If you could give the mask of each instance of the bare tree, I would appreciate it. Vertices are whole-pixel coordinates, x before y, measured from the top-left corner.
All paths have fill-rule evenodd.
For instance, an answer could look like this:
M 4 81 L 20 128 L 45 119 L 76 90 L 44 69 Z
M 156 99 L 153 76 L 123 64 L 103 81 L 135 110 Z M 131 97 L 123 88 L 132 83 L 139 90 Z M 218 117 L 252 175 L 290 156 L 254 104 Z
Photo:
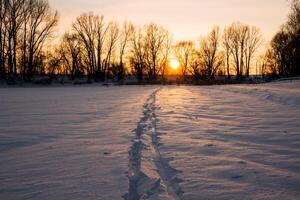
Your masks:
M 57 25 L 58 21 L 58 13 L 52 11 L 47 0 L 36 0 L 29 4 L 30 8 L 30 13 L 28 21 L 28 29 L 27 27 L 28 35 L 27 33 L 28 39 L 28 61 L 27 78 L 30 80 L 33 74 L 35 65 L 35 59 L 41 52 L 46 41 L 51 35 L 55 26 Z
M 76 34 L 65 33 L 64 37 L 63 35 L 63 40 L 60 48 L 60 52 L 62 55 L 62 59 L 71 76 L 71 80 L 73 80 L 78 77 L 80 73 L 81 59 L 81 48 L 79 40 Z
M 95 78 L 96 59 L 95 50 L 95 45 L 96 33 L 95 29 L 97 22 L 99 18 L 92 13 L 88 13 L 90 14 L 83 14 L 77 18 L 75 23 L 73 23 L 73 29 L 78 35 L 82 44 L 85 56 L 84 59 L 87 66 L 87 70 L 88 80 L 92 78 L 96 79 Z
M 277 69 L 278 75 L 282 76 L 285 74 L 287 74 L 287 72 L 290 66 L 290 59 L 289 57 L 293 54 L 290 52 L 289 43 L 290 37 L 288 33 L 283 29 L 275 35 L 271 42 L 272 51 L 274 55 L 274 59 L 277 63 Z
M 124 66 L 124 56 L 126 52 L 126 47 L 128 46 L 128 42 L 129 42 L 131 35 L 132 37 L 133 29 L 134 29 L 132 24 L 128 22 L 124 22 L 123 27 L 120 34 L 119 45 L 119 65 L 120 69 L 118 73 L 118 80 L 123 80 L 124 76 L 124 71 L 125 73 Z
M 232 49 L 233 47 L 232 41 L 233 43 L 232 36 L 232 29 L 230 28 L 226 28 L 224 29 L 223 38 L 223 46 L 225 50 L 226 62 L 226 67 L 227 77 L 230 81 L 231 77 L 231 71 L 230 67 L 231 59 L 231 55 L 233 51 Z
M 202 65 L 202 58 L 201 54 L 199 50 L 194 49 L 191 54 L 189 61 L 189 66 L 188 70 L 191 75 L 193 76 L 194 80 L 198 80 L 204 75 L 201 67 Z
M 254 53 L 255 53 L 261 44 L 262 42 L 262 36 L 259 29 L 256 27 L 254 26 L 249 28 L 247 33 L 245 45 L 245 60 L 246 72 L 246 76 L 249 77 L 251 62 L 253 58 Z
M 6 43 L 7 27 L 6 17 L 7 13 L 7 1 L 5 0 L 0 0 L 0 78 L 4 79 L 5 77 L 5 47 Z
M 111 22 L 109 26 L 108 37 L 107 50 L 108 48 L 107 53 L 105 59 L 104 66 L 105 80 L 106 82 L 108 77 L 109 71 L 110 66 L 111 68 L 111 59 L 113 51 L 114 48 L 118 39 L 119 35 L 119 27 L 117 23 L 115 22 Z
M 167 34 L 166 37 L 163 48 L 162 56 L 161 61 L 161 66 L 159 72 L 163 80 L 165 80 L 165 77 L 168 66 L 170 54 L 171 54 L 172 38 L 170 34 Z
M 25 0 L 6 0 L 4 6 L 6 10 L 6 18 L 7 22 L 6 26 L 7 36 L 7 46 L 8 66 L 9 66 L 8 71 L 10 75 L 14 75 L 15 76 L 17 72 L 17 53 L 18 37 L 19 33 L 23 20 L 23 13 L 24 9 L 23 8 L 25 5 Z
M 289 32 L 293 35 L 298 35 L 299 37 L 300 31 L 300 23 L 299 25 L 300 19 L 300 0 L 292 0 L 291 5 L 291 11 L 288 17 L 288 22 L 286 23 L 286 27 Z
M 104 17 L 102 16 L 97 16 L 98 19 L 96 21 L 96 29 L 97 53 L 97 79 L 99 78 L 103 80 L 104 78 L 104 68 L 102 64 L 102 56 L 104 52 L 104 44 L 107 36 L 107 32 L 109 28 L 109 25 L 106 25 L 104 21 Z
M 137 78 L 140 82 L 143 81 L 144 71 L 145 73 L 145 57 L 146 53 L 145 52 L 145 43 L 144 39 L 145 35 L 143 31 L 140 27 L 135 27 L 133 31 L 133 35 L 131 38 L 131 47 L 130 54 L 131 52 L 130 60 L 132 67 L 133 65 L 133 70 L 135 73 L 137 77 Z
M 168 31 L 154 24 L 150 24 L 145 27 L 146 32 L 145 39 L 145 40 L 147 60 L 146 59 L 147 63 L 149 79 L 157 80 L 157 75 L 159 70 L 162 65 L 161 60 L 162 62 L 161 58 L 163 55 L 163 50 L 165 42 L 168 42 Z
M 293 76 L 298 75 L 300 75 L 300 24 L 300 0 L 292 0 L 291 6 L 291 10 L 289 15 L 288 20 L 285 26 L 290 36 L 289 49 L 291 50 L 290 51 L 286 53 L 292 54 L 290 56 L 290 64 L 289 68 L 286 72 L 286 74 L 293 75 Z
M 268 50 L 273 53 L 273 58 L 276 64 L 274 66 L 273 75 L 286 76 L 296 76 L 300 75 L 300 24 L 300 0 L 291 0 L 291 10 L 289 15 L 288 20 L 274 36 L 271 42 L 271 48 Z
M 29 0 L 25 1 L 25 5 L 26 4 L 23 8 L 23 15 L 24 19 L 22 27 L 23 28 L 22 33 L 23 31 L 23 36 L 22 41 L 23 39 L 22 49 L 21 67 L 20 72 L 22 76 L 23 79 L 27 78 L 26 77 L 26 71 L 28 68 L 28 60 L 27 53 L 28 49 L 27 45 L 28 39 L 27 34 L 28 36 L 28 24 L 30 13 L 31 13 L 32 5 L 34 1 L 32 0 Z
M 194 47 L 194 43 L 191 41 L 181 41 L 183 42 L 178 42 L 174 47 L 174 54 L 176 58 L 180 64 L 182 80 L 185 81 L 186 79 L 187 74 L 190 62 L 191 55 L 193 52 Z
M 79 17 L 77 19 L 75 23 L 73 23 L 73 29 L 78 36 L 80 40 L 82 48 L 85 62 L 88 76 L 88 79 L 94 78 L 94 80 L 98 80 L 99 77 L 102 80 L 106 79 L 109 72 L 109 68 L 111 64 L 111 59 L 114 48 L 117 41 L 118 40 L 119 30 L 117 23 L 112 23 L 106 24 L 103 16 L 94 15 L 92 12 L 88 14 L 83 14 Z
M 215 76 L 217 71 L 222 64 L 223 60 L 219 53 L 220 43 L 220 31 L 218 27 L 215 27 L 209 34 L 208 36 L 201 39 L 200 44 L 200 51 L 203 61 L 203 66 L 205 67 L 206 71 L 207 77 L 212 78 Z
M 27 78 L 31 78 L 35 68 L 34 64 L 41 64 L 44 57 L 41 52 L 45 42 L 52 32 L 54 26 L 57 24 L 58 16 L 57 12 L 53 12 L 50 7 L 47 0 L 0 0 L 1 7 L 0 10 L 0 24 L 1 28 L 0 35 L 0 48 L 1 52 L 0 59 L 0 71 L 2 78 L 7 71 L 10 75 L 10 79 L 14 77 L 19 73 L 21 73 L 25 79 L 25 73 L 27 74 Z
M 44 65 L 47 65 L 47 70 L 49 75 L 49 79 L 47 80 L 46 78 L 46 81 L 51 82 L 53 78 L 56 74 L 63 75 L 65 75 L 61 78 L 61 83 L 64 83 L 64 76 L 66 76 L 68 73 L 68 68 L 64 67 L 62 64 L 65 55 L 62 48 L 53 47 L 50 51 L 47 52 L 47 63 L 44 63 Z
M 268 48 L 263 57 L 264 60 L 262 61 L 266 64 L 261 66 L 262 67 L 262 71 L 263 77 L 266 74 L 271 74 L 272 76 L 276 76 L 281 75 L 281 71 L 279 70 L 282 70 L 280 65 L 281 64 L 277 62 L 278 56 L 277 58 L 278 54 L 272 48 Z
M 235 63 L 236 73 L 238 79 L 242 76 L 244 65 L 244 54 L 245 42 L 248 29 L 248 27 L 240 23 L 233 23 L 228 29 L 228 30 L 231 34 L 231 37 L 229 38 L 229 42 L 231 45 L 231 52 Z
M 233 63 L 235 64 L 235 68 L 236 74 L 238 79 L 244 75 L 249 76 L 251 66 L 251 62 L 253 59 L 255 53 L 261 44 L 262 40 L 262 36 L 259 29 L 256 27 L 250 27 L 246 25 L 239 23 L 233 23 L 230 27 L 225 28 L 223 36 L 223 46 L 225 50 L 226 59 L 227 67 L 227 74 L 229 78 L 230 69 L 231 57 L 233 58 Z

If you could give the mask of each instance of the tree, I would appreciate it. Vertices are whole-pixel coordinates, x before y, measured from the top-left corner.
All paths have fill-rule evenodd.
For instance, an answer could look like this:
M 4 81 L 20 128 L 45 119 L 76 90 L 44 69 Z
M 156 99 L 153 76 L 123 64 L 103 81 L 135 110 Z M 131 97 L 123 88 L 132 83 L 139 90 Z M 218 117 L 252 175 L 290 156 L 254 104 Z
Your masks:
M 46 41 L 51 35 L 55 26 L 57 25 L 58 21 L 58 11 L 53 12 L 50 7 L 48 1 L 44 0 L 33 0 L 30 4 L 28 4 L 30 13 L 28 17 L 28 26 L 26 30 L 28 39 L 27 45 L 28 51 L 28 65 L 26 71 L 28 80 L 32 80 L 31 79 L 35 70 L 35 59 L 38 58 L 43 48 Z
M 290 58 L 291 65 L 288 73 L 291 75 L 300 75 L 300 1 L 298 0 L 293 0 L 291 4 L 291 13 L 289 14 L 288 21 L 285 26 L 289 35 L 290 35 L 290 40 L 289 44 L 290 52 L 289 51 L 291 57 Z
M 194 49 L 194 43 L 191 41 L 181 41 L 183 42 L 178 42 L 174 47 L 174 54 L 179 63 L 180 63 L 182 80 L 185 81 L 186 81 L 187 72 L 188 72 L 192 54 Z
M 191 75 L 193 76 L 194 80 L 198 80 L 204 75 L 201 67 L 202 65 L 202 57 L 200 51 L 193 49 L 193 50 L 190 57 L 189 66 L 188 70 Z
M 244 58 L 245 48 L 246 38 L 248 30 L 248 26 L 244 25 L 240 23 L 233 23 L 232 25 L 227 28 L 227 30 L 230 34 L 230 36 L 228 38 L 228 42 L 227 44 L 231 45 L 230 49 L 235 65 L 236 72 L 237 78 L 238 80 L 243 75 L 244 63 Z
M 7 13 L 7 1 L 5 0 L 0 0 L 0 78 L 4 80 L 6 72 L 5 67 L 5 56 L 6 58 L 5 50 L 6 44 L 7 26 L 7 19 L 6 21 Z
M 162 78 L 162 80 L 165 80 L 165 76 L 167 72 L 169 65 L 169 59 L 171 52 L 172 38 L 169 33 L 166 36 L 165 42 L 164 42 L 162 55 L 160 71 L 159 72 Z
M 145 37 L 146 53 L 146 62 L 148 69 L 148 73 L 149 79 L 153 80 L 157 80 L 157 75 L 160 70 L 161 66 L 162 68 L 163 58 L 162 60 L 164 49 L 165 43 L 168 42 L 169 34 L 167 30 L 154 24 L 150 24 L 145 27 L 146 33 Z
M 20 73 L 24 79 L 30 79 L 35 71 L 45 71 L 41 69 L 37 69 L 37 67 L 41 68 L 40 64 L 41 64 L 46 55 L 42 52 L 46 40 L 50 37 L 54 27 L 57 24 L 58 16 L 57 12 L 52 11 L 47 0 L 1 0 L 0 15 L 0 60 L 0 75 L 3 79 L 8 72 L 10 80 L 16 78 L 17 73 Z
M 47 69 L 50 79 L 49 77 L 49 82 L 51 82 L 56 73 L 57 74 L 58 74 L 66 76 L 68 73 L 68 68 L 67 68 L 62 65 L 62 61 L 64 60 L 64 56 L 63 49 L 54 47 L 52 50 L 53 51 L 48 52 L 47 58 L 48 57 L 47 61 L 48 69 Z M 61 82 L 62 84 L 63 82 L 63 77 Z
M 271 72 L 272 76 L 277 76 L 279 68 L 276 61 L 276 56 L 272 48 L 268 48 L 268 49 L 265 53 L 262 58 L 261 69 L 261 73 L 263 76 L 264 77 L 267 73 L 270 74 Z
M 107 53 L 105 59 L 104 66 L 105 80 L 106 82 L 108 77 L 109 71 L 110 66 L 111 68 L 111 59 L 113 51 L 114 48 L 118 39 L 119 35 L 119 28 L 117 23 L 115 22 L 111 22 L 109 26 L 108 39 Z
M 206 73 L 207 78 L 213 78 L 216 74 L 216 73 L 219 68 L 223 63 L 223 59 L 219 51 L 220 45 L 220 31 L 218 27 L 215 27 L 208 35 L 208 36 L 201 39 L 200 44 L 200 52 L 202 59 L 202 65 L 205 69 Z
M 71 80 L 73 80 L 79 76 L 79 74 L 81 74 L 80 66 L 82 65 L 81 62 L 81 48 L 79 40 L 77 35 L 73 33 L 65 33 L 63 37 L 63 40 L 60 49 L 61 49 L 60 52 L 62 55 L 62 59 L 64 64 L 68 70 L 70 75 L 71 75 Z
M 277 71 L 280 76 L 287 75 L 290 64 L 290 60 L 289 58 L 290 54 L 288 52 L 290 51 L 289 46 L 289 41 L 290 39 L 288 33 L 284 32 L 286 31 L 282 29 L 282 30 L 275 35 L 271 42 L 272 51 L 274 52 L 274 59 L 276 60 L 278 68 Z
M 245 45 L 245 58 L 246 72 L 246 76 L 249 77 L 251 62 L 253 58 L 254 53 L 255 53 L 261 44 L 262 40 L 262 36 L 259 29 L 256 27 L 254 26 L 249 28 L 247 33 Z
M 96 43 L 97 49 L 97 73 L 96 78 L 99 79 L 104 80 L 105 75 L 104 74 L 104 68 L 102 62 L 102 57 L 104 53 L 104 45 L 106 40 L 107 34 L 108 28 L 109 30 L 109 25 L 106 25 L 104 21 L 104 16 L 97 16 L 96 27 Z
M 273 68 L 273 72 L 275 72 L 280 76 L 293 76 L 300 75 L 300 24 L 300 0 L 293 0 L 291 4 L 291 11 L 288 17 L 288 20 L 274 36 L 271 42 L 271 48 L 267 50 L 272 53 L 273 63 L 275 63 Z
M 75 20 L 77 21 L 73 23 L 73 29 L 76 33 L 77 34 L 83 48 L 84 54 L 83 52 L 85 64 L 87 65 L 86 69 L 87 69 L 88 80 L 90 81 L 93 77 L 95 80 L 95 70 L 97 61 L 96 60 L 95 48 L 96 32 L 95 28 L 98 23 L 99 25 L 99 17 L 94 15 L 93 13 L 86 14 L 84 13 Z
M 130 53 L 131 51 L 130 62 L 133 67 L 133 70 L 136 75 L 136 76 L 139 81 L 139 82 L 143 81 L 143 78 L 145 71 L 146 66 L 145 61 L 146 50 L 144 38 L 144 31 L 139 27 L 135 27 L 133 30 L 133 35 L 131 39 L 131 48 Z
M 225 50 L 226 62 L 226 67 L 227 77 L 230 81 L 231 77 L 231 70 L 230 66 L 231 62 L 231 55 L 233 51 L 232 47 L 233 48 L 234 47 L 232 43 L 234 41 L 232 37 L 233 33 L 232 34 L 233 29 L 229 27 L 224 29 L 223 38 L 223 46 Z
M 130 57 L 130 61 L 133 66 L 134 71 L 136 74 L 139 81 L 142 81 L 145 74 L 147 74 L 149 80 L 157 80 L 158 75 L 164 76 L 169 56 L 170 51 L 171 39 L 169 32 L 163 28 L 158 26 L 154 24 L 150 24 L 143 27 L 144 28 L 138 27 L 134 28 L 131 40 L 130 51 L 131 55 Z
M 300 34 L 300 1 L 298 0 L 292 0 L 291 7 L 291 11 L 288 17 L 288 22 L 287 20 L 286 26 L 288 30 L 292 35 L 296 36 Z
M 23 8 L 25 5 L 25 0 L 8 0 L 7 6 L 8 14 L 9 12 L 9 17 L 7 18 L 8 22 L 7 34 L 8 34 L 7 40 L 8 44 L 8 51 L 7 49 L 8 56 L 9 74 L 15 76 L 17 72 L 17 53 L 18 37 L 21 26 L 23 22 L 23 13 L 24 9 Z
M 235 66 L 234 66 L 237 78 L 238 79 L 242 78 L 244 75 L 249 77 L 252 62 L 255 54 L 260 46 L 262 42 L 262 35 L 259 29 L 254 26 L 250 27 L 250 26 L 239 23 L 234 23 L 228 27 L 224 28 L 223 40 L 223 44 L 226 60 L 226 69 L 228 78 L 230 79 L 230 73 L 231 69 L 230 64 L 233 62 Z
M 119 45 L 119 66 L 120 70 L 118 70 L 118 81 L 123 80 L 124 76 L 125 69 L 124 68 L 124 56 L 126 52 L 126 48 L 128 45 L 129 40 L 133 33 L 133 29 L 134 29 L 132 24 L 128 22 L 124 22 L 123 27 L 121 31 Z

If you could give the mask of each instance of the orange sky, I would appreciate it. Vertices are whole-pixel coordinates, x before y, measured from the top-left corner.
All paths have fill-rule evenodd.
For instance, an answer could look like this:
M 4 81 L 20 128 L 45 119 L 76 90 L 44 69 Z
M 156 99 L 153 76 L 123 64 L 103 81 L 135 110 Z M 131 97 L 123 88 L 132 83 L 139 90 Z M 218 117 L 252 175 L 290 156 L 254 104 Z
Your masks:
M 281 24 L 285 22 L 289 8 L 287 0 L 211 0 L 207 1 L 203 0 L 50 0 L 51 6 L 59 11 L 61 16 L 59 32 L 63 32 L 69 29 L 76 17 L 82 13 L 91 11 L 98 14 L 103 14 L 107 20 L 117 20 L 120 22 L 127 20 L 131 21 L 135 24 L 142 25 L 150 22 L 154 22 L 163 26 L 172 32 L 174 41 L 183 40 L 197 40 L 201 35 L 205 35 L 215 25 L 223 26 L 238 21 L 260 27 L 264 35 L 266 40 L 270 40 L 272 36 L 279 28 Z

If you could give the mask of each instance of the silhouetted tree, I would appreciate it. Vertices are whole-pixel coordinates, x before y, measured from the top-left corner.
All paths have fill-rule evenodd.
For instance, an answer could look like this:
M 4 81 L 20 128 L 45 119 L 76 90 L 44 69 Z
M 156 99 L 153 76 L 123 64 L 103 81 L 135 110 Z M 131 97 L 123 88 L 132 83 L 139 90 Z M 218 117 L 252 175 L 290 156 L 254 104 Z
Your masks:
M 194 43 L 191 41 L 181 41 L 183 42 L 178 42 L 174 47 L 174 54 L 176 58 L 180 64 L 181 74 L 183 82 L 184 81 L 186 81 L 186 77 L 188 72 L 192 54 L 194 49 Z
M 131 35 L 132 37 L 133 31 L 134 29 L 132 24 L 127 22 L 124 22 L 123 27 L 121 31 L 119 45 L 120 45 L 119 48 L 119 69 L 117 73 L 118 75 L 118 81 L 123 80 L 125 71 L 124 66 L 124 56 L 126 52 L 126 49 L 128 45 Z
M 227 77 L 230 81 L 231 77 L 231 70 L 230 66 L 231 62 L 231 55 L 233 51 L 233 44 L 232 44 L 234 40 L 233 40 L 232 36 L 233 32 L 232 34 L 233 29 L 229 27 L 224 29 L 223 38 L 223 46 L 225 50 L 226 62 L 226 67 Z
M 228 78 L 230 78 L 231 64 L 233 62 L 237 78 L 239 79 L 245 76 L 249 77 L 251 67 L 251 63 L 254 58 L 254 56 L 260 46 L 262 42 L 262 36 L 259 29 L 255 26 L 251 27 L 240 23 L 233 23 L 233 24 L 225 28 L 223 36 L 223 46 L 225 51 L 226 63 L 226 69 Z
M 8 10 L 9 16 L 7 17 L 8 23 L 7 34 L 8 50 L 7 48 L 8 60 L 8 64 L 9 68 L 8 70 L 9 74 L 15 76 L 17 72 L 17 49 L 19 32 L 21 28 L 21 26 L 23 22 L 23 13 L 24 9 L 23 8 L 25 5 L 25 0 L 8 0 L 7 6 L 6 9 Z
M 202 68 L 203 66 L 206 72 L 206 76 L 209 78 L 213 78 L 216 74 L 219 68 L 223 63 L 223 59 L 220 53 L 220 31 L 218 27 L 215 27 L 208 35 L 208 36 L 201 39 L 200 44 L 200 52 L 202 59 Z
M 72 81 L 76 78 L 81 74 L 82 74 L 81 69 L 80 69 L 82 65 L 81 60 L 81 48 L 79 40 L 77 35 L 75 34 L 65 33 L 60 49 L 60 53 L 62 54 L 62 60 L 65 67 L 69 71 L 68 75 L 70 75 Z
M 52 11 L 47 0 L 0 0 L 0 24 L 1 28 L 0 33 L 0 75 L 3 79 L 8 72 L 10 78 L 16 77 L 17 73 L 22 74 L 22 77 L 30 80 L 34 73 L 40 71 L 44 71 L 41 66 L 42 61 L 45 57 L 45 55 L 42 51 L 45 43 L 51 34 L 58 21 L 58 16 L 57 12 Z
M 96 41 L 97 57 L 97 61 L 96 79 L 104 80 L 105 75 L 104 68 L 103 57 L 102 59 L 104 52 L 104 46 L 107 36 L 107 32 L 109 28 L 109 25 L 106 25 L 104 20 L 104 16 L 97 16 L 96 25 Z
M 291 12 L 288 18 L 288 23 L 287 21 L 286 27 L 287 31 L 290 36 L 290 41 L 289 46 L 291 55 L 290 60 L 291 64 L 290 68 L 288 72 L 288 75 L 300 75 L 300 1 L 298 0 L 293 0 L 291 6 Z
M 274 59 L 276 60 L 277 64 L 277 73 L 281 76 L 286 75 L 290 66 L 290 56 L 289 52 L 290 50 L 289 45 L 289 41 L 290 39 L 288 33 L 286 33 L 283 29 L 275 35 L 271 42 L 272 50 L 274 53 Z
M 111 68 L 111 61 L 113 50 L 114 49 L 119 36 L 119 28 L 117 23 L 113 22 L 111 22 L 109 26 L 108 37 L 107 50 L 108 48 L 104 63 L 104 70 L 105 76 L 105 80 L 106 82 L 108 77 L 109 71 L 110 66 Z
M 28 4 L 30 14 L 28 15 L 27 28 L 26 27 L 27 35 L 28 40 L 27 45 L 28 50 L 27 51 L 28 55 L 23 59 L 27 60 L 28 57 L 28 65 L 25 70 L 28 78 L 30 81 L 35 71 L 35 65 L 37 62 L 35 59 L 40 57 L 41 52 L 43 49 L 45 42 L 53 32 L 53 28 L 57 25 L 58 21 L 58 13 L 52 11 L 47 0 L 36 0 Z
M 133 31 L 133 35 L 131 39 L 130 62 L 133 68 L 133 72 L 134 72 L 137 78 L 140 82 L 143 81 L 143 77 L 145 72 L 146 65 L 145 61 L 146 55 L 146 50 L 145 43 L 144 39 L 145 35 L 144 31 L 139 27 L 135 27 Z
M 247 33 L 245 45 L 245 60 L 246 72 L 246 76 L 249 77 L 251 63 L 254 54 L 260 46 L 262 41 L 262 36 L 259 29 L 256 27 L 254 26 L 249 28 Z
M 171 53 L 172 39 L 171 35 L 168 32 L 166 35 L 165 42 L 163 44 L 163 51 L 161 57 L 161 66 L 159 72 L 161 76 L 162 80 L 165 80 L 165 76 L 168 70 L 169 64 L 169 58 Z
M 203 72 L 202 63 L 202 57 L 200 51 L 193 49 L 193 50 L 190 57 L 189 66 L 188 70 L 190 74 L 191 74 L 194 79 L 194 80 L 198 80 L 202 77 L 205 76 L 205 72 Z
M 5 51 L 6 47 L 6 43 L 7 27 L 7 22 L 6 18 L 7 14 L 7 1 L 5 0 L 0 0 L 0 78 L 3 79 L 5 78 L 6 71 L 5 66 L 5 61 L 6 55 Z
M 266 51 L 272 52 L 272 57 L 273 61 L 271 63 L 274 65 L 269 67 L 274 70 L 272 70 L 272 74 L 275 74 L 281 76 L 291 76 L 300 75 L 300 16 L 300 0 L 293 0 L 291 6 L 291 12 L 289 15 L 287 23 L 283 25 L 278 33 L 276 33 L 271 42 L 271 48 Z
M 88 13 L 90 14 L 83 14 L 76 19 L 76 22 L 73 23 L 73 28 L 80 40 L 82 47 L 84 58 L 83 58 L 86 65 L 88 80 L 95 79 L 95 75 L 96 63 L 97 63 L 96 58 L 95 47 L 96 35 L 96 28 L 99 23 L 100 18 L 92 13 Z
M 145 27 L 146 32 L 144 40 L 145 40 L 146 58 L 145 62 L 147 65 L 148 69 L 148 73 L 149 79 L 153 80 L 157 80 L 157 75 L 161 68 L 164 61 L 162 59 L 164 52 L 165 43 L 168 42 L 168 36 L 169 34 L 167 30 L 154 24 L 150 24 Z

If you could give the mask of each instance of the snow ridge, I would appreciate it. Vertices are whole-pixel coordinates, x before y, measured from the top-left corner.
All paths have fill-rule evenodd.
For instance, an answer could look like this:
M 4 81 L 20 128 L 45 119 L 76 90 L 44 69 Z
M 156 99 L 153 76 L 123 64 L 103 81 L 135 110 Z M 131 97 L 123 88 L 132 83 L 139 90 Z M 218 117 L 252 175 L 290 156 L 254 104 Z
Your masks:
M 182 199 L 183 192 L 179 186 L 177 177 L 178 171 L 172 168 L 168 163 L 161 155 L 158 148 L 159 142 L 159 138 L 156 129 L 157 118 L 155 112 L 156 108 L 155 104 L 156 96 L 160 89 L 158 89 L 151 94 L 144 105 L 144 114 L 137 126 L 135 133 L 135 139 L 129 153 L 129 169 L 128 173 L 129 179 L 129 190 L 127 194 L 122 197 L 126 200 L 140 200 L 144 199 L 155 200 L 181 200 Z

